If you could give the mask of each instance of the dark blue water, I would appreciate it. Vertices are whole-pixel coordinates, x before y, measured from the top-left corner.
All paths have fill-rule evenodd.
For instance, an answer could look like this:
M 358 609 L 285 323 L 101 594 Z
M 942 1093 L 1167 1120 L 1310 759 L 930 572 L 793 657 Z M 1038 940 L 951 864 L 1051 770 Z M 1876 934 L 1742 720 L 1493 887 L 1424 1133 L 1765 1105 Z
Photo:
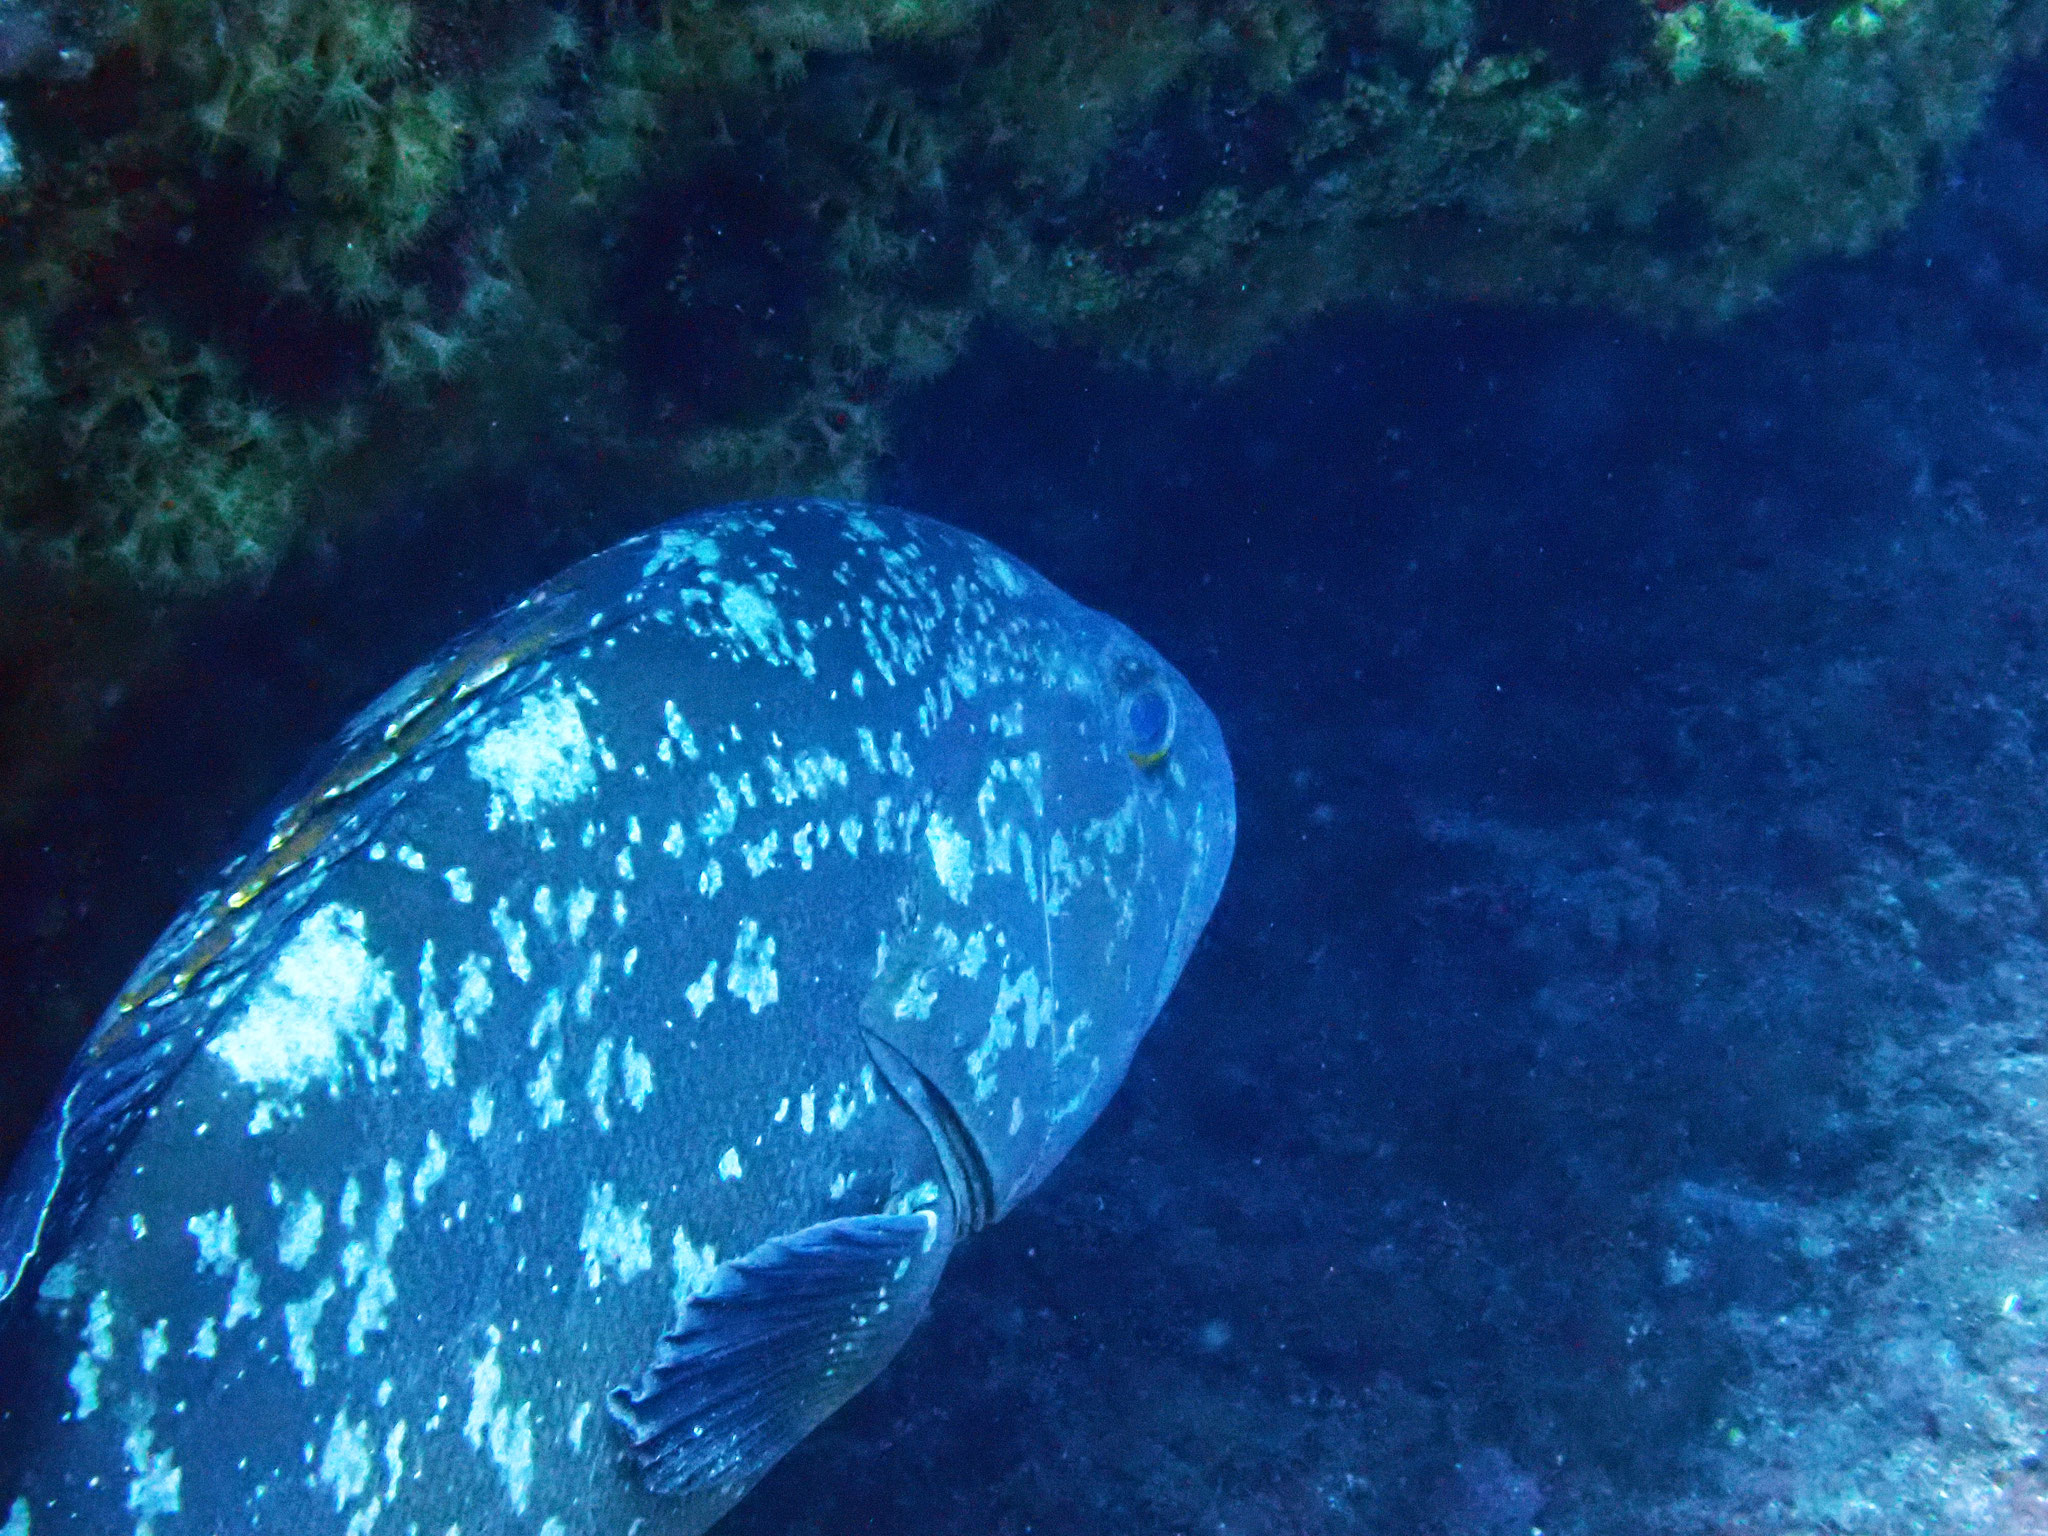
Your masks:
M 1579 316 L 1458 312 L 1328 320 L 1221 388 L 1117 371 L 992 334 L 906 414 L 885 496 L 988 535 L 1147 635 L 1185 671 L 1222 718 L 1239 770 L 1239 860 L 1209 934 L 1111 1110 L 1039 1196 L 957 1258 L 931 1318 L 883 1381 L 790 1457 L 725 1528 L 735 1532 L 1423 1533 L 2048 1530 L 2048 1227 L 2040 1197 L 2048 1121 L 2048 74 L 2019 77 L 1910 229 L 1880 254 L 1804 275 L 1776 308 L 1714 336 L 1661 337 Z M 45 1020 L 93 1013 L 232 832 L 354 708 L 431 646 L 576 556 L 648 520 L 643 506 L 581 512 L 568 478 L 513 487 L 308 559 L 194 641 L 177 684 L 131 707 L 66 808 L 5 854 L 7 1010 Z M 9 1115 L 37 1102 L 60 1064 L 53 1052 L 10 1084 Z

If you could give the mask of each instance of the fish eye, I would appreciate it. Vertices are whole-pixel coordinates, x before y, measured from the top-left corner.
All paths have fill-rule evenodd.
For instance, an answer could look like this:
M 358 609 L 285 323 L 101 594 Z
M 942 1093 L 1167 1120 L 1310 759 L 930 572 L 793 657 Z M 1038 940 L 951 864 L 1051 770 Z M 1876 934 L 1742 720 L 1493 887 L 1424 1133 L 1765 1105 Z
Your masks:
M 1165 759 L 1170 750 L 1174 733 L 1175 719 L 1171 696 L 1158 681 L 1147 679 L 1123 694 L 1118 708 L 1124 748 L 1133 763 L 1140 767 L 1150 768 Z

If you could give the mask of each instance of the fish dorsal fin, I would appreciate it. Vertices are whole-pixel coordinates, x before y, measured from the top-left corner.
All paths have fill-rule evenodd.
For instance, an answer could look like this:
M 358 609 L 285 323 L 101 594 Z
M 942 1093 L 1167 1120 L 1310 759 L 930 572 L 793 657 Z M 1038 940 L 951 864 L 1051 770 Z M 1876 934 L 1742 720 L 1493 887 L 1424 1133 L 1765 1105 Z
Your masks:
M 690 1300 L 679 1323 L 659 1340 L 652 1363 L 635 1383 L 610 1393 L 609 1410 L 623 1429 L 649 1490 L 722 1510 L 743 1495 L 778 1459 L 882 1370 L 921 1317 L 952 1245 L 952 1224 L 939 1210 L 829 1220 L 774 1239 L 717 1268 L 707 1289 Z

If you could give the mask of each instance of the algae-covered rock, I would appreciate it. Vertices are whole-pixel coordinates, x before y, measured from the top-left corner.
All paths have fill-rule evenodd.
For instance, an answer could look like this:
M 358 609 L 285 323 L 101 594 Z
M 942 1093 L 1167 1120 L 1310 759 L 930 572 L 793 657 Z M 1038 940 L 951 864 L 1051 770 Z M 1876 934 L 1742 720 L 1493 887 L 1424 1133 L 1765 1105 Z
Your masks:
M 303 527 L 376 506 L 381 489 L 536 453 L 705 495 L 858 487 L 881 451 L 895 386 L 945 370 L 975 320 L 989 315 L 1119 355 L 1224 372 L 1309 314 L 1340 304 L 1484 299 L 1601 305 L 1661 323 L 1722 319 L 1757 303 L 1800 257 L 1861 249 L 1904 216 L 1937 154 L 1969 132 L 2005 59 L 2033 41 L 2043 14 L 2007 0 L 1830 0 L 1769 9 L 1751 0 L 1591 0 L 1567 9 L 1517 0 L 818 0 L 745 6 L 709 0 L 143 0 L 0 3 L 0 533 L 15 554 L 187 594 L 262 575 Z
M 1063 239 L 1017 239 L 1014 306 L 1056 333 L 1078 332 L 1127 357 L 1173 356 L 1225 367 L 1303 316 L 1336 303 L 1472 300 L 1588 303 L 1661 323 L 1726 319 L 1768 298 L 1774 279 L 1802 256 L 1859 251 L 1902 219 L 1919 195 L 1931 158 L 1974 128 L 2004 58 L 2031 35 L 2008 5 L 1951 0 L 1771 12 L 1746 0 L 1608 8 L 1604 28 L 1576 46 L 1481 15 L 1469 4 L 1382 4 L 1377 49 L 1361 34 L 1329 38 L 1321 65 L 1287 96 L 1245 100 L 1205 131 L 1243 166 L 1150 207 L 1103 207 Z

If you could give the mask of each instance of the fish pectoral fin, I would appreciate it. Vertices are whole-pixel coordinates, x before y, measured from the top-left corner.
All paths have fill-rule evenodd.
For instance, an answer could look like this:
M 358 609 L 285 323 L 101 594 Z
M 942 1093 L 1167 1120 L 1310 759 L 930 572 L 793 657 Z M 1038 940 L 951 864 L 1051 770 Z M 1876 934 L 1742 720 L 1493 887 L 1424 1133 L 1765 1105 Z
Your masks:
M 648 1487 L 655 1493 L 735 1501 L 786 1452 L 876 1375 L 895 1353 L 923 1314 L 952 1246 L 950 1227 L 933 1210 L 829 1220 L 767 1241 L 743 1256 L 718 1266 L 707 1288 L 689 1301 L 677 1326 L 663 1336 L 639 1381 L 609 1393 L 610 1413 L 623 1428 Z

